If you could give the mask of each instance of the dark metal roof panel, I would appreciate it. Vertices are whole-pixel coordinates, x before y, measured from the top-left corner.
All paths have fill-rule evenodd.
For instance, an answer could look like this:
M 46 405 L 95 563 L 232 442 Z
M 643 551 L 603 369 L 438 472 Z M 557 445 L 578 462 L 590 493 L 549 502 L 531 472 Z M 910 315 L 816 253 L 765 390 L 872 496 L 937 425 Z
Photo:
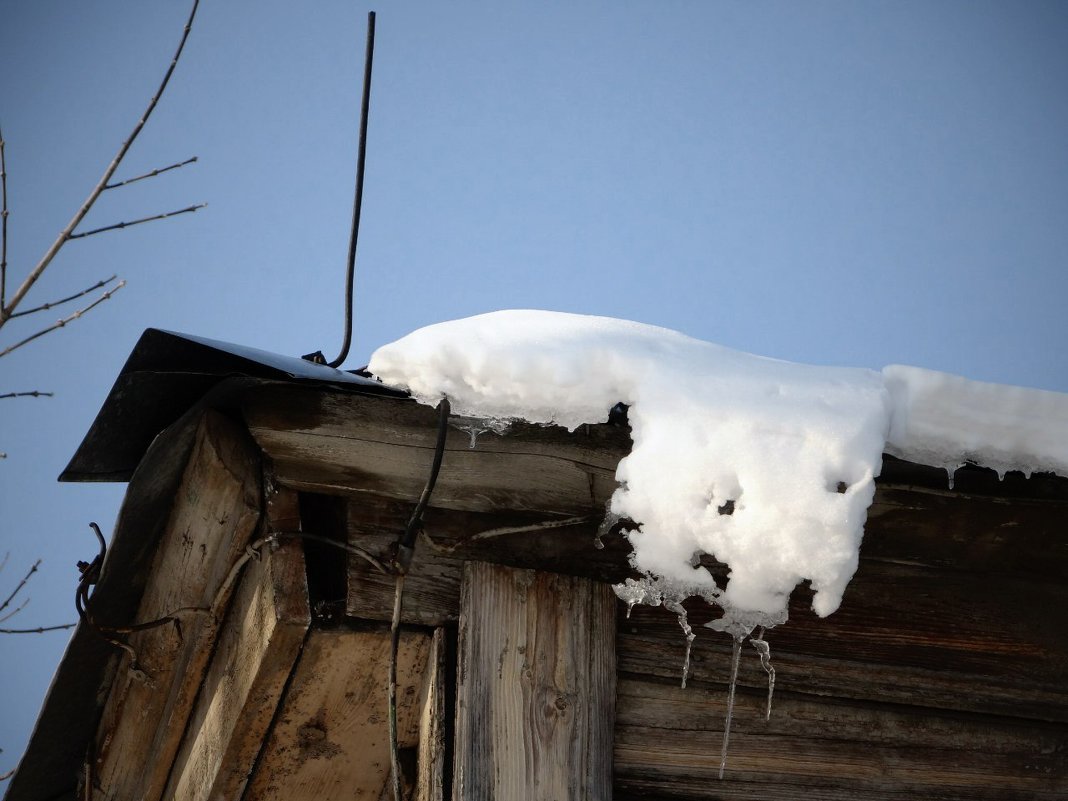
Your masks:
M 201 337 L 156 329 L 147 329 L 136 344 L 97 416 L 71 461 L 59 477 L 60 481 L 127 481 L 155 436 L 174 421 L 223 379 L 236 376 L 257 379 L 310 383 L 349 391 L 405 397 L 406 393 L 354 372 L 347 372 L 301 359 Z

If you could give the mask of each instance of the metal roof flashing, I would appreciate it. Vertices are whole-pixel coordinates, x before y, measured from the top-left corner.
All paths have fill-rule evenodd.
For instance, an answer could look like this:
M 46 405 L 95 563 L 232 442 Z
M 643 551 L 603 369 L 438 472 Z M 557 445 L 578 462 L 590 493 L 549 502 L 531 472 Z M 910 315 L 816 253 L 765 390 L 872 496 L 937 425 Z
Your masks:
M 89 430 L 69 463 L 59 477 L 59 481 L 128 481 L 141 458 L 155 437 L 224 381 L 232 378 L 314 384 L 363 393 L 407 398 L 407 393 L 355 372 L 344 371 L 298 358 L 182 333 L 147 328 L 134 347 Z

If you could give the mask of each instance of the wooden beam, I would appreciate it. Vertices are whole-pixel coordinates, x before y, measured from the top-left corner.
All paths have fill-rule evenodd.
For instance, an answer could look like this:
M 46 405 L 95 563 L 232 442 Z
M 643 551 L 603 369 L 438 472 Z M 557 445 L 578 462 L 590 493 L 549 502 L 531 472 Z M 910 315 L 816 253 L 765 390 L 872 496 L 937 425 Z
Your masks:
M 134 622 L 154 620 L 184 607 L 209 607 L 257 525 L 261 506 L 259 457 L 244 431 L 217 412 L 206 411 L 167 525 L 159 544 L 139 609 Z M 183 615 L 180 627 L 170 624 L 130 635 L 129 641 L 137 654 L 137 665 L 125 654 L 116 673 L 97 733 L 95 783 L 108 798 L 160 799 L 214 643 L 218 624 L 207 614 Z M 113 626 L 121 621 L 100 621 Z
M 453 797 L 458 801 L 481 799 L 610 799 L 612 795 L 612 736 L 615 700 L 614 620 L 616 604 L 609 587 L 582 579 L 471 562 L 465 567 L 459 634 L 457 714 Z
M 390 642 L 389 631 L 311 630 L 267 740 L 242 801 L 285 799 L 292 801 L 347 801 L 354 798 L 378 799 L 388 784 L 390 769 L 387 694 Z M 419 722 L 424 700 L 424 678 L 431 649 L 431 635 L 421 632 L 403 632 L 398 658 L 398 743 L 410 756 L 421 740 Z
M 165 797 L 182 801 L 209 801 L 240 798 L 308 629 L 310 617 L 304 559 L 300 541 L 284 542 L 278 549 L 249 564 L 224 623 L 217 646 L 173 770 Z M 268 510 L 277 511 L 282 504 L 276 497 L 268 505 Z M 290 522 L 286 530 L 296 530 Z
M 374 494 L 405 500 L 418 498 L 426 481 L 436 439 L 436 411 L 411 401 L 386 397 L 336 393 L 291 386 L 264 387 L 249 397 L 243 410 L 255 440 L 272 459 L 279 481 L 304 492 L 356 495 Z M 568 516 L 601 509 L 615 487 L 615 464 L 629 449 L 629 430 L 611 425 L 586 426 L 572 434 L 561 428 L 518 423 L 504 436 L 483 433 L 472 450 L 468 433 L 450 428 L 443 467 L 432 500 L 435 507 L 472 510 L 532 510 Z

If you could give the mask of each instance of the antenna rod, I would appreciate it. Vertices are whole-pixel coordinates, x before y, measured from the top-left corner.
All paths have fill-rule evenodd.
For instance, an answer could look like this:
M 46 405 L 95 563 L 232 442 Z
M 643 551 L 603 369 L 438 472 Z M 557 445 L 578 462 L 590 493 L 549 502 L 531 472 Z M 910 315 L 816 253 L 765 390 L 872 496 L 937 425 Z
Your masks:
M 375 12 L 368 12 L 367 36 L 357 162 L 355 195 L 347 265 L 345 320 L 345 335 L 341 351 L 336 359 L 327 364 L 335 368 L 342 364 L 348 355 L 351 343 L 353 324 L 353 293 L 354 271 L 362 201 L 367 131 L 374 46 L 375 24 Z

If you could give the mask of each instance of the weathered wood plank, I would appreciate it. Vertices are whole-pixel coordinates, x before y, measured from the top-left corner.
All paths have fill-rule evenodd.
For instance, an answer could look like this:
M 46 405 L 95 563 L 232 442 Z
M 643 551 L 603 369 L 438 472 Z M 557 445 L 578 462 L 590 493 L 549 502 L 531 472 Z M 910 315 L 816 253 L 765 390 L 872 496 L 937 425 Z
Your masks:
M 165 797 L 185 801 L 209 801 L 239 798 L 261 747 L 284 686 L 296 660 L 310 623 L 304 560 L 300 542 L 290 541 L 247 567 L 219 637 L 219 642 L 180 749 Z
M 311 630 L 261 757 L 256 765 L 243 801 L 283 799 L 326 801 L 347 801 L 354 798 L 378 799 L 388 783 L 390 769 L 387 694 L 390 642 L 389 631 Z M 424 632 L 405 632 L 401 639 L 398 662 L 398 742 L 401 748 L 414 749 L 420 741 L 419 722 L 423 705 L 424 681 L 432 638 Z
M 298 490 L 331 494 L 373 494 L 402 499 L 418 498 L 429 470 L 436 434 L 436 412 L 428 407 L 395 398 L 327 393 L 302 387 L 267 387 L 248 398 L 244 412 L 254 438 L 272 459 L 279 480 Z M 484 433 L 472 451 L 468 434 L 452 427 L 448 435 L 444 465 L 431 502 L 437 507 L 470 510 L 531 510 L 568 515 L 601 509 L 613 490 L 616 463 L 630 446 L 626 429 L 608 425 L 588 426 L 571 435 L 562 429 L 519 423 L 504 437 Z
M 567 524 L 550 528 L 562 519 L 533 514 L 495 514 L 429 509 L 423 519 L 426 536 L 420 537 L 405 587 L 404 622 L 436 626 L 458 620 L 462 566 L 467 559 L 619 582 L 632 573 L 627 561 L 629 545 L 621 534 L 605 536 L 602 549 L 595 547 L 595 536 L 601 519 L 598 514 L 562 520 Z M 348 541 L 388 561 L 409 517 L 413 503 L 370 497 L 350 500 L 348 516 Z M 360 557 L 349 557 L 347 613 L 352 617 L 384 621 L 392 618 L 394 578 L 384 575 Z
M 168 524 L 161 538 L 135 622 L 154 620 L 186 607 L 209 607 L 258 523 L 260 504 L 259 456 L 243 431 L 217 412 L 205 412 Z M 106 798 L 160 798 L 214 641 L 217 625 L 206 613 L 183 616 L 180 629 L 171 624 L 130 635 L 130 642 L 138 656 L 136 667 L 124 656 L 106 704 L 97 735 L 95 777 Z
M 445 765 L 449 753 L 446 737 L 448 723 L 446 719 L 446 697 L 451 689 L 446 685 L 448 648 L 446 631 L 439 627 L 433 634 L 425 681 L 425 690 L 419 724 L 419 739 L 417 761 L 417 774 L 413 801 L 443 801 L 446 796 L 444 783 Z
M 624 679 L 619 684 L 615 757 L 617 795 L 622 798 L 723 799 L 767 798 L 776 801 L 812 797 L 836 801 L 866 798 L 1008 799 L 1056 799 L 1068 792 L 1068 730 L 1063 726 L 980 715 L 963 715 L 882 704 L 860 704 L 779 694 L 770 721 L 764 721 L 764 693 L 744 691 L 738 694 L 725 778 L 718 780 L 719 756 L 726 701 L 726 687 L 677 687 Z
M 883 560 L 947 571 L 996 574 L 999 578 L 1009 576 L 1015 577 L 1068 580 L 1068 542 L 1064 522 L 1068 512 L 1068 503 L 1062 500 L 1035 500 L 1006 497 L 968 496 L 958 492 L 877 483 L 877 493 L 869 511 L 861 553 L 863 558 Z
M 453 797 L 458 800 L 509 798 L 538 799 L 611 799 L 611 734 L 614 723 L 615 670 L 613 642 L 615 603 L 607 587 L 583 579 L 511 569 L 473 562 L 465 566 L 459 635 L 457 714 Z
M 819 695 L 1068 722 L 1068 645 L 1063 622 L 1068 601 L 1068 586 L 1005 580 L 996 587 L 990 578 L 863 560 L 838 612 L 822 620 L 809 610 L 810 593 L 796 590 L 790 606 L 791 620 L 768 633 L 781 689 Z M 619 636 L 620 670 L 669 680 L 680 675 L 685 643 L 674 616 L 659 608 L 635 607 L 629 620 L 621 620 Z M 699 602 L 686 602 L 696 634 L 691 659 L 692 674 L 697 681 L 723 681 L 729 670 L 730 639 L 701 626 L 717 614 Z M 740 681 L 760 687 L 765 675 L 758 665 L 746 672 L 744 663 Z

